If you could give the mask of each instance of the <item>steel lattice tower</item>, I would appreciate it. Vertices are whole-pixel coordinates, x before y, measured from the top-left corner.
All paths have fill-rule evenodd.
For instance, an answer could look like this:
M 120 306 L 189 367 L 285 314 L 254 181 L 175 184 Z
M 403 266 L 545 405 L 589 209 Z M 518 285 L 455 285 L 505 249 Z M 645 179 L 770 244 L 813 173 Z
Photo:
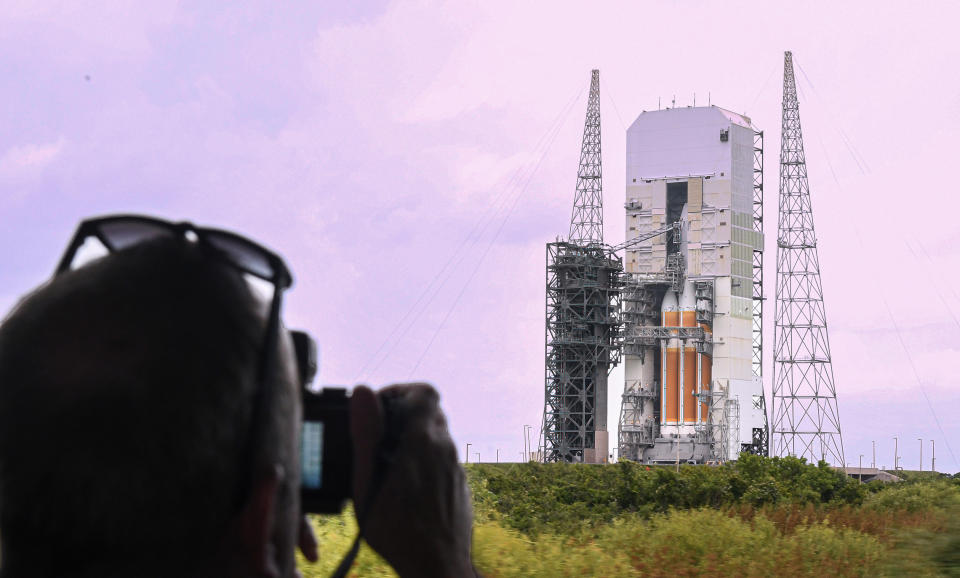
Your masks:
M 601 154 L 600 102 L 599 85 L 599 70 L 593 70 L 582 142 L 581 153 L 576 190 L 569 235 L 569 242 L 579 245 L 601 245 L 603 241 L 602 167 Z
M 792 58 L 792 52 L 785 52 L 783 86 L 775 326 L 775 347 L 772 410 L 772 455 L 794 455 L 814 462 L 823 459 L 841 467 L 845 464 L 827 328 L 811 202 L 809 191 Z
M 607 382 L 609 368 L 619 362 L 621 321 L 620 291 L 622 264 L 602 243 L 602 194 L 599 93 L 599 71 L 593 69 L 569 240 L 547 244 L 545 399 L 543 434 L 543 460 L 554 462 L 606 462 L 608 447 L 607 416 Z

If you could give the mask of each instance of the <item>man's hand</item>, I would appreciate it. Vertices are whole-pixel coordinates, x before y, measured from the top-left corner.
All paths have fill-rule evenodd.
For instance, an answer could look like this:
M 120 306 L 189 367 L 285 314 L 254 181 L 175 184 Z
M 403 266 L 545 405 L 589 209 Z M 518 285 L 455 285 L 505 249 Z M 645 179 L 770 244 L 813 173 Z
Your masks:
M 361 521 L 367 542 L 391 564 L 401 576 L 474 576 L 470 556 L 472 521 L 471 502 L 464 475 L 447 429 L 445 417 L 439 407 L 439 396 L 431 386 L 423 383 L 388 386 L 377 394 L 362 385 L 354 390 L 351 401 L 351 431 L 354 449 L 354 505 L 358 515 L 369 509 Z M 385 432 L 384 402 L 387 398 L 393 411 L 400 412 L 403 428 L 390 465 L 380 488 L 370 505 L 366 503 L 380 441 Z

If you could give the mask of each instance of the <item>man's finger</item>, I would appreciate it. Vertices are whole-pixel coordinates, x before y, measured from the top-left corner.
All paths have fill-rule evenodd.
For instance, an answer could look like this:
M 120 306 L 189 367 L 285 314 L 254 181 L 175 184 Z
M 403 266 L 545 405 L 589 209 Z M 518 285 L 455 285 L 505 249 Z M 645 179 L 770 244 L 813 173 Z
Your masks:
M 318 546 L 316 538 L 306 516 L 301 516 L 299 528 L 298 545 L 301 552 L 307 560 L 314 563 L 318 561 Z
M 373 469 L 377 447 L 382 436 L 383 426 L 383 414 L 380 402 L 375 393 L 367 387 L 362 385 L 356 387 L 352 393 L 350 405 L 350 424 L 353 447 L 353 482 L 355 510 L 360 510 L 364 505 Z

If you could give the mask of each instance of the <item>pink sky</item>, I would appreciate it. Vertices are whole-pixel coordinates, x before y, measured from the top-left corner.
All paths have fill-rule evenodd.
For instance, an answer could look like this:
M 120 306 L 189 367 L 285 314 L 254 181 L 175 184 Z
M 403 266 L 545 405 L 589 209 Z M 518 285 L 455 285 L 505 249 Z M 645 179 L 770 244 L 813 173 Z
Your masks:
M 383 2 L 325 10 L 307 2 L 280 11 L 272 1 L 243 4 L 111 1 L 80 9 L 67 2 L 4 2 L 0 16 L 0 309 L 49 276 L 76 223 L 85 216 L 120 211 L 144 212 L 242 231 L 283 253 L 298 278 L 285 306 L 288 325 L 310 329 L 322 347 L 321 382 L 339 384 L 425 379 L 440 388 L 458 448 L 469 442 L 484 460 L 520 458 L 523 424 L 540 424 L 543 401 L 544 243 L 567 233 L 590 69 L 601 69 L 607 241 L 623 240 L 625 128 L 640 112 L 676 98 L 677 105 L 712 103 L 750 116 L 766 133 L 767 277 L 774 279 L 782 52 L 792 49 L 798 69 L 801 109 L 847 462 L 871 461 L 871 440 L 877 440 L 879 465 L 892 466 L 893 436 L 900 436 L 904 466 L 917 467 L 920 439 L 936 438 L 938 470 L 958 471 L 960 448 L 960 251 L 951 176 L 960 137 L 960 83 L 955 25 L 960 12 L 951 2 L 924 3 L 922 12 L 894 2 L 811 3 L 787 12 L 760 2 L 676 2 L 606 3 L 589 11 L 582 3 Z M 929 467 L 929 441 L 924 442 L 925 469 Z

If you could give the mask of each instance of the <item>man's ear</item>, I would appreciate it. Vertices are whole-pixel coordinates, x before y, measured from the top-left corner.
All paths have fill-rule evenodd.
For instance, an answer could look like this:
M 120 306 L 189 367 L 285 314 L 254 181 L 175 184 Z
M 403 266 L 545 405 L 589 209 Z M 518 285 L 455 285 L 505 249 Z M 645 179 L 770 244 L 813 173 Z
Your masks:
M 280 574 L 278 565 L 276 548 L 273 542 L 276 518 L 276 506 L 279 494 L 285 475 L 284 469 L 277 463 L 270 468 L 266 469 L 253 485 L 251 494 L 239 517 L 239 526 L 242 555 L 247 565 L 256 575 L 272 578 L 278 578 Z

